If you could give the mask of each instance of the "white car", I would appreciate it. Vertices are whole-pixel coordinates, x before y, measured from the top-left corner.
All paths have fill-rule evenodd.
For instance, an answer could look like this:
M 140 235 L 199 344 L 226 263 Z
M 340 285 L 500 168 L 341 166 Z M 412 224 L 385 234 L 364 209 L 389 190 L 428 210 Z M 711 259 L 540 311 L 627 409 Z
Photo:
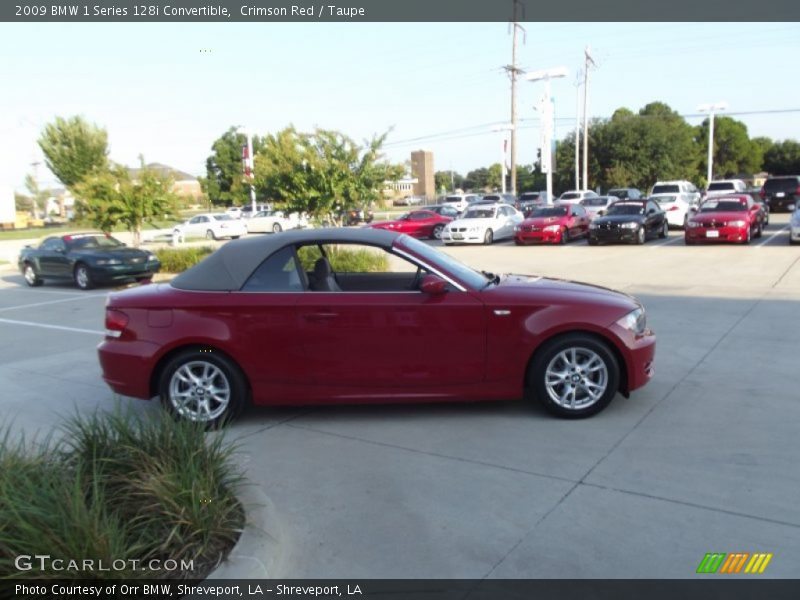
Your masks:
M 246 228 L 248 233 L 279 233 L 285 230 L 308 228 L 308 223 L 307 218 L 297 213 L 291 213 L 287 218 L 282 211 L 270 211 L 258 211 L 254 216 L 246 220 Z
M 580 203 L 585 209 L 590 220 L 592 220 L 599 216 L 603 216 L 608 209 L 609 205 L 620 200 L 619 198 L 612 195 L 605 196 L 596 196 L 584 198 Z
M 243 208 L 234 206 L 235 207 L 231 207 L 226 210 L 226 214 L 229 214 L 232 218 L 237 219 L 243 218 L 242 217 L 242 209 Z
M 689 218 L 692 209 L 696 209 L 699 203 L 696 201 L 692 202 L 689 196 L 682 194 L 665 194 L 661 194 L 651 195 L 649 199 L 654 200 L 666 214 L 668 224 L 670 227 L 685 228 Z
M 471 204 L 478 201 L 482 198 L 475 194 L 453 194 L 445 196 L 442 203 L 452 206 L 459 212 L 463 212 Z
M 175 227 L 173 231 L 173 238 L 180 242 L 193 237 L 204 237 L 208 239 L 230 238 L 235 239 L 247 234 L 245 226 L 240 220 L 232 218 L 228 213 L 215 214 L 211 213 L 195 215 L 184 223 Z
M 790 244 L 800 244 L 800 208 L 797 208 L 794 212 L 791 217 L 790 224 Z
M 457 219 L 446 225 L 442 232 L 441 238 L 445 245 L 451 245 L 457 243 L 467 243 L 490 244 L 496 239 L 513 238 L 515 226 L 522 222 L 524 218 L 522 214 L 512 206 L 504 204 L 488 204 L 471 206 Z
M 578 204 L 585 199 L 599 196 L 596 192 L 589 190 L 570 190 L 562 193 L 554 203 L 554 205 L 563 204 Z
M 728 180 L 719 180 L 710 182 L 704 197 L 704 199 L 716 196 L 745 193 L 747 185 L 740 179 L 730 179 Z

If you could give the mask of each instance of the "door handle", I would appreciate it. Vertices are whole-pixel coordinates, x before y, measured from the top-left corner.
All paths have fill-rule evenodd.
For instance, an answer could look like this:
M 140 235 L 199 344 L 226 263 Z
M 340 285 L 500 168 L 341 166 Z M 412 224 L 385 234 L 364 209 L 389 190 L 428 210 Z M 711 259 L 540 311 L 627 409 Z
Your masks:
M 338 317 L 340 315 L 338 313 L 328 312 L 320 312 L 316 313 L 311 313 L 304 315 L 304 318 L 309 321 L 316 322 L 320 322 L 330 320 Z

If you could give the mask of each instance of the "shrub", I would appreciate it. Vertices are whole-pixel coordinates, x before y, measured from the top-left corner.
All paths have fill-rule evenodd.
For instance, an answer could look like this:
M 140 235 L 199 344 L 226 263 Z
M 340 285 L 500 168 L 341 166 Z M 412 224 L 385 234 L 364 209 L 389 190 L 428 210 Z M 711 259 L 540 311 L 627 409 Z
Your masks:
M 385 253 L 381 250 L 357 249 L 359 250 L 332 245 L 326 245 L 325 249 L 332 268 L 336 272 L 380 272 L 388 270 L 388 260 Z M 321 255 L 319 249 L 315 246 L 304 246 L 299 249 L 298 254 L 302 266 L 305 271 L 313 271 L 315 262 Z
M 210 254 L 214 252 L 214 247 L 193 247 L 176 249 L 174 248 L 165 248 L 156 251 L 156 255 L 161 263 L 161 271 L 168 273 L 179 273 L 193 266 Z
M 204 578 L 236 543 L 244 522 L 244 513 L 235 495 L 243 479 L 230 460 L 235 448 L 225 443 L 223 436 L 207 437 L 201 424 L 177 421 L 160 412 L 156 417 L 115 414 L 73 418 L 65 427 L 63 441 L 36 446 L 9 442 L 8 434 L 0 443 L 0 578 Z M 45 569 L 18 570 L 15 565 L 17 555 L 48 555 L 53 559 L 102 562 L 109 570 L 82 571 Z M 151 561 L 193 561 L 193 571 L 148 570 Z

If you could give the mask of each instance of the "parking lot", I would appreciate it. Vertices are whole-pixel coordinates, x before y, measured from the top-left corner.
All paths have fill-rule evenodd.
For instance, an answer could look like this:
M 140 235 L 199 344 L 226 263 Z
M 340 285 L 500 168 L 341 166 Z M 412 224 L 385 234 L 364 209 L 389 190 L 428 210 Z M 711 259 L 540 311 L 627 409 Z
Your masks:
M 798 511 L 800 394 L 797 374 L 800 363 L 800 248 L 788 245 L 788 214 L 774 215 L 764 237 L 747 246 L 684 246 L 682 231 L 640 246 L 589 247 L 583 240 L 556 247 L 516 247 L 509 240 L 486 246 L 441 248 L 475 267 L 491 271 L 541 274 L 604 285 L 636 295 L 643 302 L 658 339 L 655 378 L 628 400 L 618 395 L 606 411 L 582 421 L 561 421 L 522 403 L 252 409 L 230 429 L 241 445 L 240 459 L 249 479 L 264 490 L 275 506 L 283 551 L 275 577 L 493 578 L 691 578 L 706 552 L 769 552 L 775 554 L 763 577 L 796 577 L 800 550 L 800 515 Z M 46 434 L 72 411 L 111 410 L 117 405 L 155 411 L 156 404 L 115 397 L 101 380 L 95 349 L 102 337 L 106 288 L 83 293 L 65 284 L 27 288 L 20 275 L 10 268 L 0 272 L 0 371 L 2 413 L 17 433 Z

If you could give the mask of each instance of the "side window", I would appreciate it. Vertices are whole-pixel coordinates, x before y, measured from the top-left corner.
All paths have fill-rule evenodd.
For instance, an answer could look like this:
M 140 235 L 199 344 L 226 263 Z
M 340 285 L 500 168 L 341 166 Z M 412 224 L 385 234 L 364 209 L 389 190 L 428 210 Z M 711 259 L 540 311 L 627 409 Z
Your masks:
M 293 247 L 289 246 L 278 251 L 265 260 L 253 273 L 242 288 L 243 292 L 300 292 L 304 290 L 304 285 L 298 267 Z
M 576 216 L 581 217 L 585 215 L 585 210 L 582 206 L 578 205 L 574 205 L 572 211 L 573 209 L 573 214 Z
M 425 219 L 429 218 L 429 214 L 424 212 L 414 212 L 416 213 L 411 213 L 410 218 L 410 220 L 416 221 L 421 220 L 425 220 Z
M 41 244 L 40 249 L 44 251 L 55 251 L 57 244 L 58 238 L 48 238 Z

